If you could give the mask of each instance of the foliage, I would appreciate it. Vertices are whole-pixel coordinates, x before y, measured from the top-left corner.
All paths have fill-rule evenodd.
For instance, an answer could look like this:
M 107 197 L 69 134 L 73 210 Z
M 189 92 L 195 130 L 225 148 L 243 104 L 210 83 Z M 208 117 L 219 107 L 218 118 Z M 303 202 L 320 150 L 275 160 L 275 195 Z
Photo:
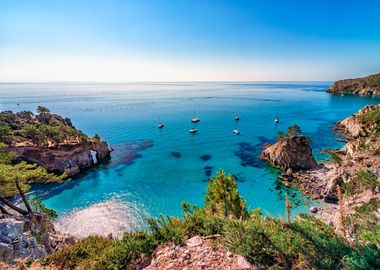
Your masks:
M 378 185 L 379 185 L 379 180 L 376 175 L 372 172 L 368 170 L 362 170 L 357 173 L 357 177 L 359 182 L 360 188 L 363 190 L 369 188 L 373 189 L 374 188 Z
M 245 218 L 249 216 L 246 206 L 246 201 L 240 197 L 237 187 L 237 182 L 235 178 L 231 175 L 227 175 L 222 171 L 218 171 L 215 177 L 209 179 L 209 183 L 206 194 L 205 199 L 205 208 L 206 213 L 214 215 L 223 215 L 224 217 L 239 218 Z
M 49 218 L 54 219 L 56 219 L 58 216 L 56 212 L 52 209 L 46 207 L 43 203 L 41 199 L 42 198 L 36 197 L 31 200 L 31 206 L 33 207 L 34 211 L 46 214 Z
M 301 214 L 292 221 L 286 222 L 282 220 L 270 217 L 262 218 L 261 213 L 257 208 L 241 218 L 231 209 L 241 209 L 242 200 L 237 193 L 229 203 L 222 202 L 227 194 L 231 196 L 235 191 L 234 182 L 230 175 L 225 175 L 221 170 L 209 183 L 205 198 L 205 207 L 199 208 L 188 203 L 183 203 L 184 219 L 161 216 L 156 219 L 148 218 L 148 231 L 126 233 L 122 240 L 114 240 L 98 237 L 88 237 L 71 246 L 67 246 L 50 256 L 46 262 L 56 265 L 61 269 L 133 269 L 134 262 L 149 258 L 157 245 L 167 242 L 183 243 L 184 240 L 195 235 L 207 236 L 216 234 L 220 236 L 215 241 L 223 245 L 233 252 L 240 254 L 261 269 L 380 269 L 380 251 L 375 245 L 365 245 L 350 243 L 337 235 L 332 227 L 312 216 Z M 230 214 L 225 215 L 225 208 L 229 209 Z M 370 209 L 361 209 L 365 212 L 371 210 L 374 206 Z M 217 191 L 224 195 L 216 196 Z M 237 203 L 237 207 L 228 204 Z
M 295 124 L 290 126 L 289 126 L 286 131 L 286 136 L 291 136 L 300 135 L 302 132 L 301 128 L 297 125 Z
M 328 154 L 333 162 L 337 163 L 341 163 L 342 162 L 342 158 L 339 156 L 340 155 L 336 153 L 336 151 L 328 149 L 323 151 Z
M 0 194 L 10 196 L 18 194 L 18 191 L 15 184 L 16 180 L 19 180 L 21 188 L 23 192 L 27 192 L 30 188 L 30 183 L 41 183 L 58 182 L 63 180 L 66 176 L 65 174 L 60 176 L 55 175 L 51 173 L 48 173 L 45 169 L 41 167 L 36 164 L 27 164 L 25 161 L 15 165 L 9 164 L 0 164 Z
M 362 192 L 367 189 L 373 189 L 379 185 L 380 183 L 378 178 L 375 173 L 369 170 L 361 170 L 357 172 L 356 177 L 354 177 L 348 181 L 341 184 L 341 187 L 345 194 L 349 195 L 353 195 L 353 194 Z
M 24 215 L 32 211 L 25 194 L 30 188 L 30 183 L 42 183 L 63 181 L 66 176 L 66 174 L 59 176 L 48 172 L 43 168 L 35 164 L 30 164 L 23 162 L 16 164 L 12 164 L 12 161 L 15 156 L 15 152 L 5 152 L 6 145 L 0 143 L 0 197 L 1 205 L 5 204 Z M 15 195 L 20 195 L 28 211 L 26 212 L 12 203 L 6 198 Z M 57 216 L 54 211 L 47 208 L 40 202 L 36 201 L 35 207 L 53 217 Z
M 380 201 L 376 200 L 377 199 L 372 199 L 371 201 L 360 206 L 356 208 L 354 213 L 350 215 L 345 218 L 345 223 L 350 227 L 354 234 L 358 236 L 361 239 L 373 242 L 378 244 L 380 239 L 379 238 L 379 233 L 380 235 L 379 229 L 380 219 L 376 213 L 380 207 Z
M 281 131 L 280 130 L 277 134 L 276 138 L 276 142 L 279 142 L 285 139 L 286 138 L 285 134 Z
M 88 143 L 91 139 L 81 131 L 76 129 L 72 124 L 70 119 L 51 113 L 49 109 L 45 107 L 39 106 L 37 109 L 38 114 L 34 115 L 32 112 L 26 111 L 14 113 L 10 111 L 5 111 L 0 113 L 0 142 L 8 144 L 19 142 L 27 142 L 37 146 L 44 147 L 59 146 L 60 144 L 75 143 Z M 97 135 L 93 138 L 100 141 L 100 137 Z
M 3 121 L 0 121 L 0 142 L 9 143 L 11 140 L 11 129 L 7 123 Z
M 278 132 L 276 138 L 276 142 L 279 142 L 291 137 L 294 137 L 296 140 L 298 144 L 302 144 L 307 145 L 312 143 L 312 141 L 310 137 L 302 135 L 302 131 L 300 127 L 297 125 L 295 124 L 288 127 L 285 133 L 281 131 Z
M 50 113 L 50 110 L 47 108 L 43 106 L 38 106 L 37 108 L 37 112 L 41 114 L 44 113 Z
M 375 131 L 380 132 L 380 109 L 376 109 L 372 111 L 371 111 L 364 115 L 364 116 L 362 119 L 362 123 L 368 125 L 372 125 L 375 127 Z

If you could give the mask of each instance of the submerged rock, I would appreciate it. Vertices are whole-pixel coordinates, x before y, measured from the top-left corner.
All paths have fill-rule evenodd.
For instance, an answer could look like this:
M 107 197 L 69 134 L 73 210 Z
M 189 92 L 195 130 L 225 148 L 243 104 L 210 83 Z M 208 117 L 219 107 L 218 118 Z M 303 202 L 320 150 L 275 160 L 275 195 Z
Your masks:
M 172 151 L 171 155 L 176 158 L 180 158 L 181 157 L 181 153 L 177 151 L 173 152 Z
M 200 157 L 203 161 L 207 161 L 211 159 L 211 155 L 207 154 L 203 155 Z
M 309 140 L 304 136 L 289 136 L 278 142 L 272 145 L 267 144 L 260 156 L 261 160 L 268 162 L 274 166 L 284 171 L 289 169 L 298 171 L 299 170 L 303 170 L 314 169 L 318 167 L 318 165 L 313 155 L 310 147 Z

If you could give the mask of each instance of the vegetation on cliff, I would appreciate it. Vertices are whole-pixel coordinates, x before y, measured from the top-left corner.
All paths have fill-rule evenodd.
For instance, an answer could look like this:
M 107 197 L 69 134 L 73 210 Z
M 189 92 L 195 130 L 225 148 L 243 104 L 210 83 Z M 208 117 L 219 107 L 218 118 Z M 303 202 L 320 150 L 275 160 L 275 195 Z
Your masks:
M 372 95 L 380 95 L 380 73 L 372 75 L 366 77 L 351 79 L 340 80 L 335 82 L 327 91 L 331 93 L 346 94 L 345 93 L 349 94 Z
M 25 161 L 17 164 L 11 164 L 16 153 L 10 152 L 4 152 L 6 145 L 0 143 L 0 213 L 10 215 L 12 214 L 4 207 L 6 206 L 22 215 L 30 214 L 33 210 L 26 197 L 25 193 L 29 191 L 31 183 L 42 183 L 62 181 L 67 175 L 62 175 L 58 176 L 47 172 L 44 168 L 40 167 L 35 164 L 27 164 Z M 25 205 L 25 209 L 18 206 L 12 201 L 9 199 L 16 195 L 19 195 Z M 42 204 L 37 204 L 37 200 L 33 205 L 40 210 L 46 210 L 46 212 L 52 214 L 46 207 L 44 208 Z
M 90 138 L 81 131 L 76 129 L 72 124 L 70 118 L 64 118 L 58 115 L 51 113 L 49 109 L 39 106 L 36 115 L 29 111 L 25 111 L 14 113 L 10 111 L 4 111 L 0 113 L 0 142 L 10 145 L 21 145 L 19 144 L 41 147 L 48 147 L 57 146 L 63 144 L 90 142 Z
M 315 160 L 312 153 L 310 145 L 311 140 L 308 136 L 303 136 L 301 128 L 297 125 L 292 125 L 287 128 L 286 133 L 278 132 L 277 137 L 277 141 L 274 145 L 267 144 L 264 149 L 260 156 L 260 159 L 268 162 L 275 167 L 285 171 L 289 169 L 294 170 L 302 170 L 316 168 L 318 165 Z
M 67 246 L 54 253 L 43 262 L 47 265 L 54 265 L 61 269 L 133 269 L 149 260 L 158 245 L 168 242 L 182 243 L 187 239 L 197 235 L 202 236 L 212 236 L 214 242 L 221 244 L 231 251 L 242 255 L 250 262 L 261 269 L 380 269 L 380 251 L 375 245 L 354 243 L 347 240 L 336 234 L 334 228 L 311 216 L 303 214 L 292 220 L 285 221 L 270 217 L 263 217 L 259 209 L 248 211 L 244 200 L 240 196 L 237 190 L 236 181 L 233 176 L 218 172 L 216 176 L 210 180 L 205 197 L 205 206 L 200 208 L 188 203 L 183 203 L 183 219 L 162 216 L 158 219 L 148 218 L 149 228 L 145 231 L 126 233 L 121 240 L 98 237 L 90 237 L 83 239 L 72 245 Z M 287 207 L 290 211 L 291 207 L 288 202 Z

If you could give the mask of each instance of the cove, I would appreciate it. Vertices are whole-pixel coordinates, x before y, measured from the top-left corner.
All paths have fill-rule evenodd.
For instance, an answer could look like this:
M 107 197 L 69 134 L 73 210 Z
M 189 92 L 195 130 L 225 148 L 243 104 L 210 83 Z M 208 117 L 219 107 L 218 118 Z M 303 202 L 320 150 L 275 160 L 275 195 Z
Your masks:
M 67 183 L 60 185 L 35 186 L 33 190 L 41 194 L 45 205 L 57 211 L 60 216 L 56 226 L 64 231 L 70 229 L 80 236 L 89 232 L 88 228 L 92 228 L 90 233 L 110 233 L 117 234 L 125 230 L 131 230 L 144 227 L 144 217 L 162 214 L 181 216 L 181 201 L 187 201 L 201 206 L 209 175 L 220 169 L 237 176 L 239 190 L 251 208 L 260 208 L 265 215 L 285 216 L 284 198 L 285 194 L 276 181 L 277 172 L 258 160 L 263 143 L 275 141 L 277 131 L 285 131 L 289 125 L 298 124 L 306 135 L 311 137 L 315 157 L 320 160 L 328 158 L 319 151 L 324 148 L 340 148 L 343 144 L 335 140 L 335 136 L 331 130 L 335 122 L 349 116 L 365 105 L 379 103 L 379 98 L 368 97 L 331 95 L 325 92 L 331 82 L 298 82 L 294 83 L 171 83 L 123 84 L 0 84 L 1 97 L 0 110 L 34 110 L 39 105 L 44 105 L 56 113 L 71 118 L 76 127 L 91 135 L 98 134 L 114 148 L 111 161 Z M 292 213 L 308 212 L 310 202 L 296 190 L 290 190 L 293 205 L 299 204 Z M 198 134 L 191 136 L 189 132 L 194 109 L 201 122 L 197 124 Z M 157 129 L 158 117 L 166 126 L 162 129 Z M 277 113 L 281 122 L 275 126 L 274 118 Z M 238 128 L 241 136 L 232 135 L 232 130 Z M 236 114 L 241 116 L 240 122 L 233 121 Z

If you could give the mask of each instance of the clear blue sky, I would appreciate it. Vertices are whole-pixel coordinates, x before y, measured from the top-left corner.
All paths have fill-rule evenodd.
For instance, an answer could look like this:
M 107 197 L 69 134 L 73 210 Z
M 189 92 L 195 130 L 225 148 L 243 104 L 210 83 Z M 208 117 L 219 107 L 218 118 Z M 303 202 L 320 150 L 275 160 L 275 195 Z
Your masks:
M 127 0 L 123 1 L 109 0 L 100 1 L 68 0 L 57 1 L 19 0 L 0 0 L 0 81 L 156 81 L 196 81 L 301 80 L 331 80 L 380 72 L 380 1 L 359 1 L 341 0 L 300 1 L 186 0 Z

